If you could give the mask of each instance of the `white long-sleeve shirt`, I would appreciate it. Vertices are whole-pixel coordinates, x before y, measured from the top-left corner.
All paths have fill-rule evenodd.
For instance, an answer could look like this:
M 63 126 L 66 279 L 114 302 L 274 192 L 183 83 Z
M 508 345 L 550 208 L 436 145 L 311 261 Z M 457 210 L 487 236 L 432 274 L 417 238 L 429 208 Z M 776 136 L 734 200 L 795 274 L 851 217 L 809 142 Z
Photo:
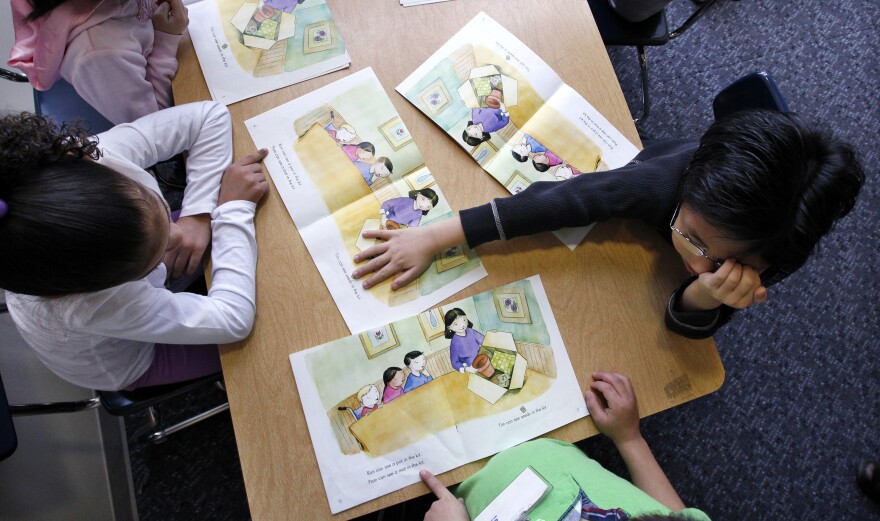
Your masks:
M 93 293 L 51 298 L 5 293 L 10 313 L 21 334 L 45 365 L 63 379 L 87 388 L 110 390 L 125 388 L 142 375 L 152 363 L 155 343 L 203 344 L 228 343 L 240 340 L 250 333 L 255 312 L 255 284 L 256 246 L 253 220 L 256 204 L 246 201 L 232 201 L 215 208 L 222 174 L 231 161 L 231 125 L 226 108 L 212 101 L 175 107 L 152 114 L 128 124 L 118 126 L 98 136 L 104 154 L 100 162 L 158 192 L 158 184 L 143 168 L 188 149 L 191 153 L 187 163 L 188 186 L 185 194 L 183 215 L 212 212 L 212 286 L 207 296 L 185 293 L 173 293 L 163 287 L 167 270 L 162 264 L 145 278 Z

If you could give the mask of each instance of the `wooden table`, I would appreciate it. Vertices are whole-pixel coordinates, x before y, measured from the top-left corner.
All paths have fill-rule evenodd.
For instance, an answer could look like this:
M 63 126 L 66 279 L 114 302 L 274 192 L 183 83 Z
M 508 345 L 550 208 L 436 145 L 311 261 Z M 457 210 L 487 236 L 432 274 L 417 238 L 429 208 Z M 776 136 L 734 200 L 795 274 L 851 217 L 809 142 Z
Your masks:
M 655 231 L 638 222 L 613 221 L 596 226 L 573 253 L 551 233 L 481 246 L 478 251 L 490 276 L 447 300 L 453 301 L 540 273 L 581 386 L 586 390 L 593 370 L 613 370 L 631 375 L 644 417 L 719 389 L 725 375 L 713 340 L 692 341 L 666 332 L 662 320 L 668 296 L 686 275 L 679 258 Z M 236 159 L 255 149 L 243 121 L 366 67 L 372 66 L 454 208 L 463 209 L 509 194 L 424 115 L 394 91 L 394 87 L 479 12 L 486 12 L 524 42 L 636 144 L 640 143 L 624 98 L 585 0 L 463 0 L 406 8 L 396 0 L 327 0 L 352 58 L 350 68 L 231 105 Z M 245 483 L 253 520 L 332 519 L 287 355 L 350 334 L 278 194 L 271 189 L 256 218 L 259 249 L 257 315 L 254 331 L 248 339 L 220 350 Z M 184 37 L 179 51 L 180 69 L 173 85 L 176 103 L 210 99 L 190 41 Z M 349 519 L 427 493 L 425 486 L 417 484 L 341 513 L 334 518 Z M 598 433 L 590 420 L 584 419 L 547 434 L 567 442 L 581 440 Z M 483 467 L 480 460 L 440 476 L 447 485 L 459 482 Z

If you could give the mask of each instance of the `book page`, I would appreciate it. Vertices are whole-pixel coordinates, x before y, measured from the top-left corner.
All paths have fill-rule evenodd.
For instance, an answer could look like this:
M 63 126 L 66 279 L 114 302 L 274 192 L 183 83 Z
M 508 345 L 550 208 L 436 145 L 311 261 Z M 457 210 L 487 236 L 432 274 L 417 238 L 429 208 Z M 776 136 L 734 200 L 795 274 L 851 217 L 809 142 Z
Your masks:
M 213 99 L 226 105 L 350 66 L 350 61 L 342 37 L 324 0 L 256 0 L 252 1 L 232 0 L 200 0 L 188 5 L 190 23 L 188 29 L 206 82 Z
M 290 360 L 331 511 L 336 513 L 420 481 L 418 474 L 422 468 L 438 474 L 488 456 L 541 435 L 587 415 L 587 409 L 540 278 L 536 276 L 326 344 L 290 355 Z
M 264 163 L 349 329 L 356 332 L 422 311 L 486 276 L 486 272 L 476 253 L 463 244 L 440 253 L 429 268 L 409 285 L 392 292 L 390 286 L 393 278 L 366 290 L 350 276 L 355 267 L 352 257 L 377 243 L 362 237 L 363 231 L 421 226 L 453 217 L 453 210 L 428 169 L 413 139 L 372 70 L 367 68 L 244 122 L 258 148 L 266 148 L 270 151 Z
M 397 87 L 398 91 L 439 126 L 483 168 L 512 194 L 519 193 L 536 181 L 559 181 L 578 175 L 623 166 L 639 151 L 626 139 L 582 97 L 564 83 L 552 69 L 513 35 L 483 12 L 470 22 Z M 593 225 L 578 228 L 553 232 L 573 250 Z M 581 113 L 589 113 L 594 125 L 587 125 L 580 120 Z M 616 145 L 610 147 L 596 136 L 610 136 Z M 576 104 L 576 110 L 559 102 L 561 96 Z

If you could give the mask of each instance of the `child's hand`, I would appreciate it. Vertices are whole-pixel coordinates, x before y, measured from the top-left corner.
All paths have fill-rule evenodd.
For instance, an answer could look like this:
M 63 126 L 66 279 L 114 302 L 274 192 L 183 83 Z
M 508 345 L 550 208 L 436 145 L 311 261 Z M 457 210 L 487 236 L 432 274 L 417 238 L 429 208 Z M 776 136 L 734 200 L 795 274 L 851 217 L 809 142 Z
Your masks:
M 178 218 L 177 222 L 172 224 L 169 240 L 163 260 L 169 272 L 169 280 L 175 280 L 184 275 L 191 275 L 198 269 L 201 264 L 202 259 L 211 239 L 211 219 L 209 214 L 202 214 Z
M 636 397 L 630 381 L 628 377 L 617 373 L 603 372 L 596 372 L 592 374 L 594 381 L 590 387 L 594 390 L 586 392 L 586 404 L 592 418 L 599 431 L 606 435 L 617 445 L 641 438 L 639 427 L 639 415 Z M 603 404 L 596 392 L 600 393 L 606 404 Z
M 182 0 L 159 0 L 158 5 L 152 17 L 152 22 L 154 30 L 170 34 L 179 35 L 188 27 L 188 10 L 184 5 Z
M 435 253 L 435 243 L 430 225 L 425 227 L 405 228 L 397 230 L 370 230 L 363 233 L 363 238 L 377 238 L 386 241 L 359 253 L 353 259 L 356 264 L 371 258 L 367 263 L 355 270 L 352 275 L 354 279 L 359 279 L 368 274 L 375 273 L 362 284 L 365 289 L 376 285 L 395 275 L 400 274 L 391 284 L 391 290 L 399 289 L 418 277 L 432 263 Z M 387 217 L 382 215 L 383 227 Z
M 237 161 L 226 169 L 221 182 L 218 206 L 233 200 L 244 200 L 256 203 L 261 199 L 268 189 L 268 183 L 263 172 L 263 168 L 260 162 L 266 157 L 268 150 L 262 149 L 252 153 Z
M 437 498 L 425 516 L 423 521 L 470 521 L 470 517 L 462 499 L 457 498 L 430 472 L 426 470 L 421 470 L 419 475 L 422 480 L 434 494 Z
M 702 273 L 685 291 L 682 296 L 682 306 L 688 310 L 707 310 L 716 308 L 723 304 L 736 308 L 743 309 L 755 303 L 764 303 L 767 299 L 767 290 L 761 283 L 759 272 L 753 267 L 741 264 L 733 259 L 727 259 L 717 271 Z

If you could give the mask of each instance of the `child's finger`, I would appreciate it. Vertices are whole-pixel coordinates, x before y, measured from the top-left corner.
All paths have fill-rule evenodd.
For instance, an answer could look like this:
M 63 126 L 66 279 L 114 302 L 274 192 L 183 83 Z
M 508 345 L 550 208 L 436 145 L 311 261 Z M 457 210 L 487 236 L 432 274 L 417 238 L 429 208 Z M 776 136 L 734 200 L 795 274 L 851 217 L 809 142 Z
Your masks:
M 384 243 L 367 249 L 355 256 L 354 262 L 359 263 L 369 259 L 369 262 L 357 268 L 352 275 L 355 279 L 359 278 L 369 273 L 375 272 L 388 262 L 383 256 L 389 248 L 388 243 Z
M 240 165 L 248 165 L 261 162 L 268 154 L 268 150 L 264 148 L 265 149 L 260 149 L 238 160 L 233 164 Z
M 760 286 L 754 290 L 754 301 L 757 303 L 762 303 L 766 302 L 768 297 L 768 293 L 767 288 L 763 286 Z
M 359 279 L 364 276 L 371 273 L 377 274 L 387 265 L 389 261 L 384 254 L 382 254 L 370 260 L 370 261 L 356 269 L 352 274 L 353 279 Z
M 387 230 L 367 230 L 361 235 L 365 238 L 373 238 L 383 240 L 389 240 L 393 236 L 394 232 Z
M 388 242 L 383 242 L 356 254 L 353 258 L 354 262 L 357 263 L 363 262 L 364 260 L 371 259 L 385 253 L 390 246 Z M 366 237 L 366 231 L 364 234 L 365 238 L 372 238 L 370 237 Z M 364 273 L 360 268 L 358 272 Z
M 591 383 L 591 388 L 601 393 L 607 402 L 611 401 L 619 396 L 617 392 L 611 384 L 602 380 L 598 380 Z
M 419 472 L 420 478 L 438 499 L 441 499 L 453 496 L 441 481 L 434 476 L 429 470 L 423 470 Z
M 588 390 L 585 395 L 585 397 L 587 408 L 590 414 L 601 421 L 607 418 L 607 413 L 604 407 L 600 402 L 596 394 Z
M 417 278 L 420 273 L 416 267 L 412 267 L 403 272 L 402 274 L 393 281 L 391 286 L 392 292 L 400 288 L 405 286 Z
M 386 264 L 362 284 L 364 289 L 368 289 L 384 281 L 393 276 L 397 273 L 397 269 L 392 267 L 390 263 L 386 263 Z

